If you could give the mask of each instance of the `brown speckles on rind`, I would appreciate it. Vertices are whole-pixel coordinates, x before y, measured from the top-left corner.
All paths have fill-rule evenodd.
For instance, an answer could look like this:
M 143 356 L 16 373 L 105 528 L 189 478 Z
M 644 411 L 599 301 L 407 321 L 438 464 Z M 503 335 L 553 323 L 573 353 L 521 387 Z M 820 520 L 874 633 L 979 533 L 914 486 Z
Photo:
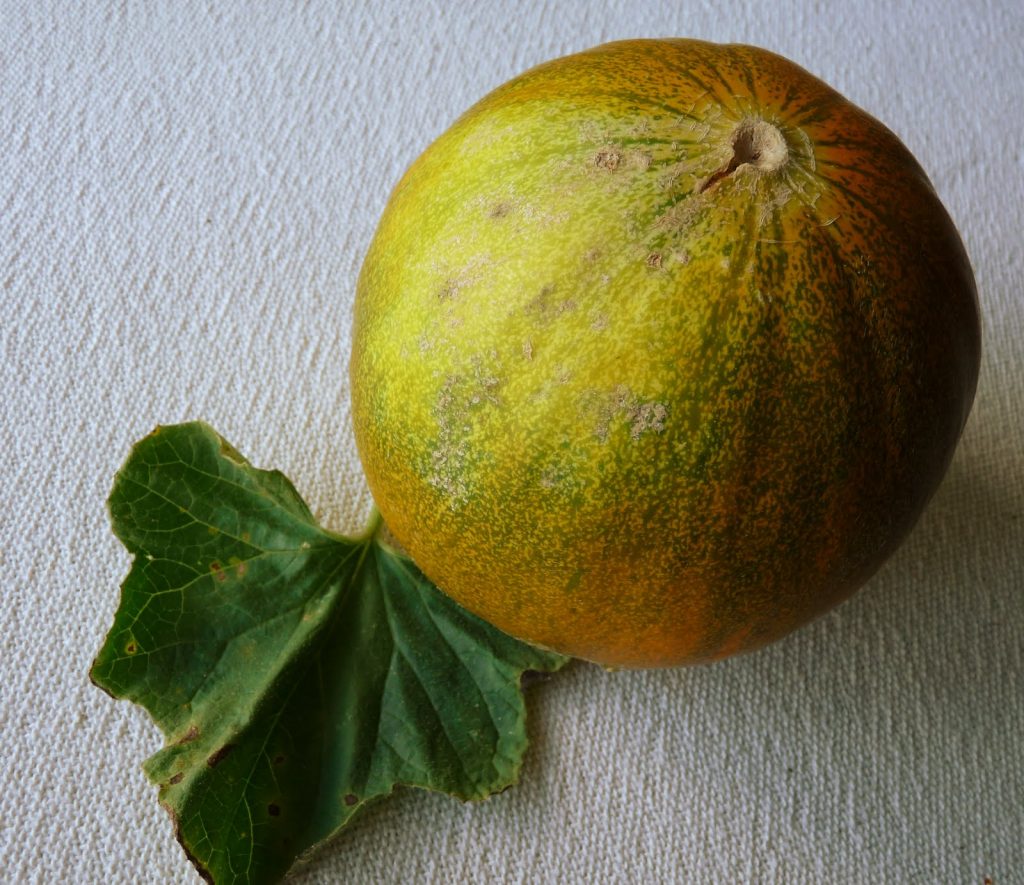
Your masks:
M 558 471 L 552 467 L 548 467 L 541 474 L 539 482 L 540 486 L 544 489 L 550 490 L 557 486 L 559 479 Z
M 635 402 L 630 405 L 626 413 L 626 417 L 630 424 L 630 435 L 633 440 L 638 440 L 646 432 L 662 433 L 665 428 L 665 422 L 668 416 L 667 406 L 660 402 Z
M 665 231 L 675 233 L 685 232 L 696 222 L 707 209 L 707 202 L 698 198 L 687 198 L 674 203 L 656 216 L 651 227 L 654 232 Z
M 437 438 L 431 454 L 430 471 L 428 477 L 429 483 L 444 494 L 453 507 L 465 502 L 468 496 L 468 487 L 462 478 L 465 460 L 468 453 L 468 444 L 461 432 L 465 416 L 465 406 L 459 399 L 458 393 L 460 380 L 459 376 L 449 375 L 439 390 L 434 410 L 437 427 Z
M 573 297 L 561 298 L 556 297 L 556 285 L 548 284 L 541 288 L 537 295 L 528 301 L 523 308 L 524 312 L 538 325 L 543 326 L 549 325 L 563 315 L 575 311 L 578 306 L 577 302 Z
M 494 372 L 500 370 L 500 361 L 496 352 L 492 351 L 486 359 L 478 355 L 471 360 L 471 370 L 465 373 L 448 375 L 439 388 L 433 412 L 436 423 L 436 438 L 430 453 L 428 482 L 445 496 L 450 508 L 457 509 L 466 503 L 469 497 L 468 467 L 472 453 L 470 442 L 477 412 L 481 409 L 500 406 L 499 391 L 502 379 Z
M 649 152 L 637 150 L 629 152 L 629 158 L 631 165 L 642 171 L 649 169 L 653 161 L 653 157 Z
M 459 284 L 456 279 L 449 277 L 444 280 L 437 289 L 437 298 L 442 301 L 454 299 L 459 291 Z
M 604 147 L 597 151 L 593 159 L 593 165 L 598 168 L 612 172 L 618 170 L 623 161 L 623 153 L 618 149 L 614 147 Z
M 603 443 L 607 443 L 617 422 L 622 422 L 628 426 L 630 439 L 636 441 L 649 432 L 658 434 L 664 431 L 668 413 L 667 406 L 662 402 L 640 400 L 627 385 L 618 385 L 613 391 L 604 393 L 592 391 L 584 396 L 581 403 L 581 411 L 584 416 L 590 416 L 593 423 L 595 437 Z
M 484 279 L 493 262 L 492 258 L 489 254 L 483 253 L 475 256 L 470 260 L 455 267 L 446 267 L 442 264 L 435 265 L 433 269 L 440 279 L 436 285 L 435 294 L 437 302 L 451 302 L 458 298 L 465 290 L 478 284 Z

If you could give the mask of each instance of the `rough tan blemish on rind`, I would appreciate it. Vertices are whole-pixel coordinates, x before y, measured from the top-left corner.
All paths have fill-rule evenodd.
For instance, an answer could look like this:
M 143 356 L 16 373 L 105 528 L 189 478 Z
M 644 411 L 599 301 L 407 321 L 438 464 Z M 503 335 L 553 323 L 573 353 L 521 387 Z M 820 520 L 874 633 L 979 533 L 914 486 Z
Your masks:
M 450 277 L 444 280 L 437 291 L 437 295 L 438 299 L 443 301 L 452 299 L 459 293 L 459 284 L 454 278 Z
M 678 202 L 662 213 L 654 220 L 653 227 L 656 231 L 663 230 L 676 232 L 683 231 L 692 226 L 707 206 L 700 198 L 688 198 Z
M 502 381 L 494 372 L 491 363 L 498 361 L 497 353 L 492 351 L 487 358 L 479 356 L 472 360 L 472 374 L 453 374 L 447 376 L 438 391 L 434 409 L 437 431 L 436 441 L 430 455 L 430 464 L 427 479 L 430 485 L 444 493 L 451 508 L 457 509 L 468 501 L 467 464 L 470 451 L 468 438 L 472 430 L 472 413 L 481 407 L 501 405 L 497 394 Z
M 668 415 L 668 409 L 664 403 L 656 401 L 642 401 L 627 385 L 618 385 L 613 391 L 604 393 L 592 391 L 585 395 L 581 404 L 581 410 L 585 415 L 589 414 L 594 422 L 594 436 L 603 443 L 608 441 L 614 424 L 619 421 L 624 421 L 629 427 L 631 439 L 638 440 L 647 432 L 660 433 L 664 431 Z
M 576 300 L 572 298 L 558 299 L 554 298 L 555 288 L 554 284 L 548 284 L 541 289 L 537 296 L 530 300 L 524 307 L 524 312 L 531 316 L 541 325 L 547 325 L 562 315 L 576 310 L 578 306 Z
M 467 453 L 467 442 L 459 437 L 458 427 L 463 423 L 464 409 L 457 401 L 455 391 L 460 379 L 457 375 L 451 375 L 446 378 L 439 391 L 434 411 L 438 430 L 437 444 L 431 455 L 431 470 L 428 480 L 431 485 L 444 493 L 453 504 L 462 503 L 466 500 L 468 491 L 462 478 L 464 461 Z
M 608 135 L 603 128 L 593 119 L 586 119 L 580 123 L 579 132 L 579 137 L 580 141 L 592 144 L 607 141 Z
M 451 301 L 457 298 L 463 290 L 481 281 L 486 271 L 493 263 L 492 257 L 488 254 L 480 254 L 475 256 L 463 266 L 455 268 L 440 266 L 435 266 L 434 270 L 441 278 L 435 292 L 437 299 L 442 302 Z
M 557 485 L 558 481 L 558 474 L 554 468 L 547 468 L 542 474 L 539 481 L 542 488 L 551 489 Z
M 618 148 L 612 147 L 604 147 L 597 151 L 593 159 L 593 165 L 599 168 L 612 172 L 618 170 L 623 160 L 623 154 Z
M 651 154 L 645 151 L 637 150 L 629 151 L 629 161 L 631 165 L 641 170 L 645 170 L 649 169 L 653 162 L 653 158 Z
M 476 384 L 476 390 L 469 395 L 469 405 L 477 405 L 486 400 L 493 404 L 499 404 L 495 392 L 500 383 L 500 379 L 485 371 L 481 363 L 477 362 L 474 366 L 474 376 Z
M 631 438 L 637 440 L 646 432 L 651 431 L 661 433 L 664 429 L 668 413 L 665 404 L 658 402 L 645 402 L 632 404 L 627 411 L 627 418 L 631 423 Z

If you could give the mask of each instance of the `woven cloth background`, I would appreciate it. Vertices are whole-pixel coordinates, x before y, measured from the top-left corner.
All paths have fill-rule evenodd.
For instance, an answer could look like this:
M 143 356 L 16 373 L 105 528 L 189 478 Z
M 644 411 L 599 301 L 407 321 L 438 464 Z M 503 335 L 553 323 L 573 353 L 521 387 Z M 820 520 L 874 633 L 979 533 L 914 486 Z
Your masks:
M 322 522 L 340 531 L 358 530 L 370 506 L 350 433 L 346 369 L 355 275 L 389 191 L 407 164 L 467 106 L 505 79 L 542 60 L 627 36 L 688 36 L 761 44 L 794 58 L 891 126 L 921 160 L 959 226 L 974 263 L 984 312 L 985 355 L 977 403 L 951 472 L 909 541 L 860 595 L 803 631 L 763 652 L 701 669 L 613 674 L 579 664 L 529 692 L 531 748 L 520 786 L 477 806 L 414 790 L 379 804 L 296 874 L 295 882 L 981 882 L 1024 883 L 1024 9 L 1014 0 L 921 4 L 889 0 L 713 4 L 691 0 L 353 3 L 59 2 L 0 0 L 0 489 L 0 880 L 14 882 L 197 882 L 139 766 L 161 743 L 146 715 L 93 689 L 85 676 L 112 617 L 129 559 L 109 531 L 104 498 L 132 443 L 158 424 L 203 417 L 257 464 L 288 473 Z

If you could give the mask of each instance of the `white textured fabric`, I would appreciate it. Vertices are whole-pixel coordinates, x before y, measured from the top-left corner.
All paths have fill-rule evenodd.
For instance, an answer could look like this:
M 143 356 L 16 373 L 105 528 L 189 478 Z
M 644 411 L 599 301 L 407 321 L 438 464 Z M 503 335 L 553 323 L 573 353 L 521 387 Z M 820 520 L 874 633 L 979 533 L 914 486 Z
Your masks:
M 537 62 L 622 36 L 688 36 L 762 44 L 802 63 L 895 129 L 924 164 L 961 230 L 975 267 L 984 313 L 985 355 L 976 406 L 949 477 L 909 541 L 860 595 L 816 623 L 764 652 L 696 670 L 613 674 L 579 664 L 529 692 L 531 747 L 520 786 L 477 806 L 414 790 L 379 804 L 295 875 L 298 882 L 879 882 L 1024 882 L 1024 54 L 1024 14 L 1013 0 L 937 4 L 820 2 L 651 2 L 397 3 L 59 2 L 0 0 L 0 443 L 4 508 L 0 529 L 0 880 L 14 882 L 198 882 L 139 767 L 162 743 L 144 713 L 91 687 L 86 673 L 111 621 L 129 558 L 110 534 L 104 500 L 130 445 L 157 424 L 203 417 L 258 465 L 283 469 L 327 526 L 357 530 L 370 506 L 350 432 L 346 366 L 355 275 L 390 189 L 408 163 L 468 105 L 496 85 Z

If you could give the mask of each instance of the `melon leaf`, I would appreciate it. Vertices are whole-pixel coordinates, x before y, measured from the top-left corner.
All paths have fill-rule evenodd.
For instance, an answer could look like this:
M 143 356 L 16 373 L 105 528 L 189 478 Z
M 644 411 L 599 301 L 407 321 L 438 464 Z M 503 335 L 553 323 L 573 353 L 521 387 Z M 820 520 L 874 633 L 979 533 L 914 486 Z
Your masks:
M 89 675 L 112 696 L 136 701 L 150 713 L 168 741 L 144 766 L 175 823 L 178 838 L 197 870 L 211 882 L 278 882 L 298 856 L 337 833 L 365 804 L 403 784 L 442 791 L 464 800 L 481 799 L 515 782 L 527 743 L 521 681 L 525 671 L 553 672 L 567 660 L 511 639 L 450 601 L 406 558 L 378 541 L 376 524 L 360 539 L 344 538 L 321 528 L 284 474 L 254 468 L 207 425 L 194 423 L 159 428 L 136 445 L 116 480 L 108 503 L 115 533 L 134 556 L 115 619 Z

